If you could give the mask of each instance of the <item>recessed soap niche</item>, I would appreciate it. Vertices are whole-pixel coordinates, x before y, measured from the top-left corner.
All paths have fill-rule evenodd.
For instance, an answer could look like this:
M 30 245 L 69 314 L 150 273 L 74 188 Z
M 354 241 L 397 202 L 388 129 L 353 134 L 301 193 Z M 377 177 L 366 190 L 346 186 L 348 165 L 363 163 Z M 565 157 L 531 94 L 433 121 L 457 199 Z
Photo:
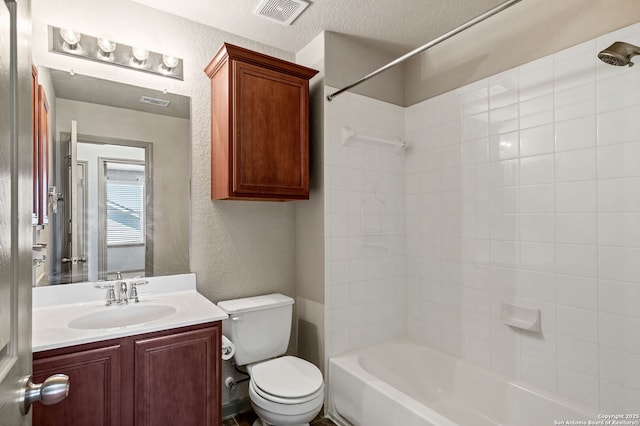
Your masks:
M 541 332 L 541 313 L 540 309 L 526 307 L 507 303 L 502 303 L 501 312 L 501 321 L 505 324 L 511 327 L 517 328 L 533 332 Z

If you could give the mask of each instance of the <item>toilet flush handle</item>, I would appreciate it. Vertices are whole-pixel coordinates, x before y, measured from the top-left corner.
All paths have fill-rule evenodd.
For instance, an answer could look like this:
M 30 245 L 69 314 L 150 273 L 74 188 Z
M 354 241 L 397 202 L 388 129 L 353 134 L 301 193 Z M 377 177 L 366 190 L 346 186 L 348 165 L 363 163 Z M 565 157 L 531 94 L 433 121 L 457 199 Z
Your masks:
M 241 321 L 241 317 L 236 316 L 232 316 L 231 318 L 230 316 L 230 320 L 235 321 Z

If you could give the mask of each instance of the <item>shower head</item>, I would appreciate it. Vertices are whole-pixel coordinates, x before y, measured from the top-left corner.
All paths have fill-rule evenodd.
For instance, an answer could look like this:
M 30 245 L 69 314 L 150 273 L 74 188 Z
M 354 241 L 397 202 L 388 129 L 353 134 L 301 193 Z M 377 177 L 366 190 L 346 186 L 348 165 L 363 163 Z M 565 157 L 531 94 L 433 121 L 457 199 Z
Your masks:
M 624 66 L 626 65 L 631 66 L 635 65 L 629 60 L 634 56 L 640 54 L 640 47 L 623 42 L 616 42 L 599 53 L 597 58 L 608 64 L 616 66 Z

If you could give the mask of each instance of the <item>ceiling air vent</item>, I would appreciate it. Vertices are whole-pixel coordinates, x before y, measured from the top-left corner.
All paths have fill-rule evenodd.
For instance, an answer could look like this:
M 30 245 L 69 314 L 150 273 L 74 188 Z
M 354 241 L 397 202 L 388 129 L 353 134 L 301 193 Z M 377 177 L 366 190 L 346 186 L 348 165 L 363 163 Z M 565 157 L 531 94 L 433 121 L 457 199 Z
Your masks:
M 308 7 L 309 3 L 303 0 L 262 0 L 255 10 L 254 14 L 279 23 L 285 25 L 291 25 L 296 18 Z
M 146 96 L 141 96 L 139 100 L 139 102 L 153 105 L 157 106 L 166 107 L 171 103 L 169 102 L 171 101 L 162 99 L 154 98 Z

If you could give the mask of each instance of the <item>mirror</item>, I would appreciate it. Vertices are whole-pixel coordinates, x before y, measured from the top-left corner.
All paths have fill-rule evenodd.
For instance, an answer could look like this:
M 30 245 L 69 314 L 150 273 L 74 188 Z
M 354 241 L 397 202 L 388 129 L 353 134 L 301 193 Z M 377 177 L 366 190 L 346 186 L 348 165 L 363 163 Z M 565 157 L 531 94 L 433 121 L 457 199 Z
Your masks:
M 169 275 L 189 272 L 190 198 L 190 99 L 186 97 L 42 67 L 38 67 L 38 83 L 43 87 L 48 101 L 51 133 L 48 209 L 48 224 L 37 226 L 34 235 L 34 252 L 46 252 L 39 262 L 34 262 L 34 286 L 113 279 L 118 273 L 124 277 Z

